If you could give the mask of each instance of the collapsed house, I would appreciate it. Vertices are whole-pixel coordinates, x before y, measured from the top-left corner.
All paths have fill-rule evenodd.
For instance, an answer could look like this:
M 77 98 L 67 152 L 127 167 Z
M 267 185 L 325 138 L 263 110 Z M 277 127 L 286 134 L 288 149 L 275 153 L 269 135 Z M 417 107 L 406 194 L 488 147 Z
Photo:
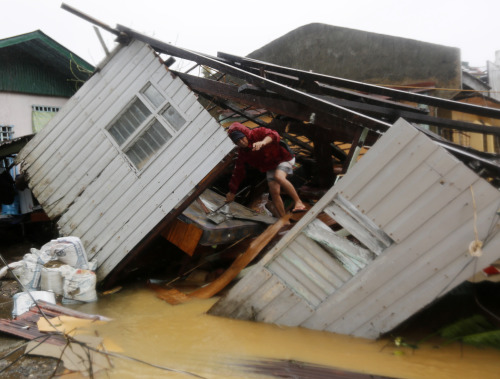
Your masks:
M 212 116 L 224 111 L 258 125 L 277 129 L 292 147 L 304 152 L 303 164 L 313 159 L 312 182 L 325 193 L 291 230 L 212 308 L 212 314 L 312 328 L 373 338 L 392 328 L 473 274 L 464 270 L 478 254 L 477 269 L 484 267 L 500 257 L 497 222 L 500 194 L 496 188 L 500 174 L 497 156 L 461 148 L 424 128 L 420 124 L 499 136 L 499 128 L 434 117 L 416 104 L 500 119 L 500 110 L 478 106 L 270 64 L 261 61 L 224 54 L 214 57 L 173 46 L 122 26 L 113 28 L 97 23 L 117 36 L 120 44 L 54 118 L 24 148 L 17 157 L 31 189 L 50 219 L 56 220 L 61 235 L 80 237 L 90 259 L 97 260 L 97 277 L 104 287 L 116 282 L 122 269 L 142 254 L 157 236 L 170 237 L 173 223 L 183 228 L 200 228 L 186 212 L 231 164 L 233 146 L 221 124 L 225 122 Z M 209 78 L 169 69 L 174 57 L 188 60 L 212 72 Z M 348 144 L 347 152 L 339 148 L 339 144 Z M 194 247 L 183 247 L 192 256 Z M 212 209 L 224 202 L 221 196 Z M 204 237 L 198 233 L 196 244 Z M 330 219 L 326 224 L 319 216 Z

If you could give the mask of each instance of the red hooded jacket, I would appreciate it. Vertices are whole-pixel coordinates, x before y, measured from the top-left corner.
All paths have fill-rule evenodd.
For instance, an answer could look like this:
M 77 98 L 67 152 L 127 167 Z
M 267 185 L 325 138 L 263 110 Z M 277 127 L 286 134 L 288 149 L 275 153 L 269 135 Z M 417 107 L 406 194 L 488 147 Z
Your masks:
M 250 129 L 240 123 L 233 123 L 228 130 L 229 135 L 234 130 L 242 132 L 247 138 L 249 143 L 247 148 L 238 148 L 238 157 L 236 161 L 234 170 L 229 185 L 230 192 L 235 193 L 245 176 L 245 163 L 263 172 L 275 169 L 280 163 L 292 160 L 293 156 L 288 150 L 279 144 L 280 140 L 280 136 L 276 131 L 263 127 L 259 127 L 254 129 Z M 267 136 L 272 137 L 272 143 L 268 144 L 257 151 L 251 151 L 255 142 L 261 141 Z

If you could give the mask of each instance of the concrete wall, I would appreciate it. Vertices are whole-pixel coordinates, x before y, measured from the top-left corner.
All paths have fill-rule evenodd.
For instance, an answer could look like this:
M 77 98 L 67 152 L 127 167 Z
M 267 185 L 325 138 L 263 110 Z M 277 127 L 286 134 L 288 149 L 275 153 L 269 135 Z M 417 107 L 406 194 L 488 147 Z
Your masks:
M 334 76 L 377 84 L 408 84 L 420 82 L 435 81 L 438 88 L 461 88 L 461 66 L 460 49 L 402 38 L 317 23 L 313 23 L 300 27 L 273 41 L 248 55 L 252 58 L 304 70 L 309 70 Z M 448 95 L 444 92 L 442 97 L 450 97 L 452 93 Z
M 0 92 L 0 124 L 14 126 L 14 134 L 13 138 L 19 137 L 33 133 L 32 126 L 32 105 L 60 107 L 68 101 L 68 98 L 57 97 L 41 96 L 11 93 Z

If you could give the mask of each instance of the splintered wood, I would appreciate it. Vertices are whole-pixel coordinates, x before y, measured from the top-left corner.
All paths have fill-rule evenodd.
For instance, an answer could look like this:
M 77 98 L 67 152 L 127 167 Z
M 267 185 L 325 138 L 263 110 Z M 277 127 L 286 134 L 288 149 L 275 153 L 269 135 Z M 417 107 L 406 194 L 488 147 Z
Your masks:
M 204 287 L 187 294 L 175 289 L 167 289 L 159 285 L 152 283 L 148 284 L 156 293 L 159 298 L 168 302 L 169 304 L 174 305 L 186 302 L 193 298 L 206 299 L 215 295 L 223 289 L 259 254 L 284 226 L 288 224 L 291 215 L 286 215 L 270 226 L 257 238 L 253 241 L 245 252 L 236 258 L 230 267 L 220 276 L 208 285 Z

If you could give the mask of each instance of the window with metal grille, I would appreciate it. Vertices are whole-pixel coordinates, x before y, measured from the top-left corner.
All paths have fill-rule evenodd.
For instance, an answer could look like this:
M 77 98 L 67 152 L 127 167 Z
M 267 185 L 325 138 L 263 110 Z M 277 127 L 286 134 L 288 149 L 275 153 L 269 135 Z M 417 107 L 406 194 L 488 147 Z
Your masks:
M 33 105 L 32 107 L 32 111 L 41 112 L 53 112 L 55 113 L 59 111 L 60 109 L 60 107 L 51 106 L 47 106 Z
M 140 169 L 144 167 L 147 162 L 151 160 L 156 154 L 186 123 L 186 119 L 176 107 L 169 101 L 167 96 L 151 84 L 148 84 L 133 100 L 129 105 L 111 125 L 107 129 L 112 137 L 136 168 Z
M 48 123 L 55 115 L 60 109 L 60 107 L 52 106 L 32 105 L 32 128 L 34 133 L 38 132 L 44 127 L 48 124 Z
M 12 125 L 0 125 L 0 141 L 12 140 L 14 134 L 13 127 Z

